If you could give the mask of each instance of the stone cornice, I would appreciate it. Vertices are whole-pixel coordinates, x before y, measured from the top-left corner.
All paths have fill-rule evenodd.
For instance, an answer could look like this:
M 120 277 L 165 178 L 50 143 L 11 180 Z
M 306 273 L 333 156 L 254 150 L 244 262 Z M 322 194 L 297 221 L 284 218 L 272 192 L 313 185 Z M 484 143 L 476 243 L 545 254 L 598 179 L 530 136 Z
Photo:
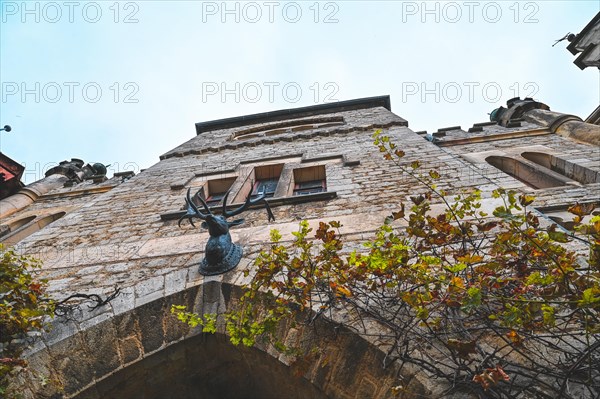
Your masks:
M 54 193 L 46 194 L 38 198 L 43 200 L 50 199 L 70 197 L 74 197 L 92 194 L 99 194 L 108 192 L 118 185 L 108 185 L 110 186 L 95 187 L 78 190 L 63 192 Z
M 269 145 L 278 142 L 289 142 L 323 136 L 328 136 L 340 134 L 346 134 L 355 131 L 364 131 L 394 127 L 394 126 L 405 127 L 409 126 L 407 121 L 393 121 L 386 123 L 377 123 L 360 126 L 344 126 L 334 129 L 329 130 L 300 133 L 293 135 L 282 134 L 281 136 L 271 136 L 263 138 L 259 140 L 245 141 L 238 140 L 225 143 L 221 145 L 201 148 L 196 148 L 180 151 L 172 151 L 159 157 L 162 160 L 174 157 L 183 157 L 189 155 L 199 155 L 212 152 L 219 152 L 223 150 L 233 150 L 245 147 L 254 147 L 264 144 Z
M 548 135 L 553 134 L 552 132 L 545 128 L 543 129 L 538 129 L 505 133 L 496 134 L 492 134 L 487 136 L 473 136 L 473 137 L 439 141 L 434 144 L 442 147 L 447 146 L 462 145 L 466 144 L 487 142 L 492 141 L 505 140 L 524 137 Z
M 242 116 L 222 119 L 204 122 L 196 123 L 196 130 L 198 135 L 207 131 L 226 129 L 254 124 L 265 123 L 291 119 L 296 119 L 306 117 L 360 109 L 382 107 L 391 112 L 391 103 L 389 95 L 380 96 L 347 100 L 290 109 L 286 109 Z

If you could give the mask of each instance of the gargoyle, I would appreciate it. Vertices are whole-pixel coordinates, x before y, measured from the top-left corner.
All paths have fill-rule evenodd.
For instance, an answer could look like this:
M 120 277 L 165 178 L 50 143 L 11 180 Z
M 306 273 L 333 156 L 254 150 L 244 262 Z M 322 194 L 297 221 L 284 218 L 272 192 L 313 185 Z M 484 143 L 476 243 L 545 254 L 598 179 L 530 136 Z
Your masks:
M 181 222 L 187 218 L 194 228 L 193 218 L 198 218 L 203 221 L 201 225 L 203 228 L 207 228 L 210 236 L 206 245 L 205 256 L 200 265 L 199 270 L 200 274 L 208 276 L 222 274 L 235 268 L 241 259 L 243 252 L 242 246 L 233 243 L 229 232 L 229 228 L 243 223 L 245 219 L 239 219 L 232 221 L 225 220 L 241 213 L 253 205 L 262 202 L 265 204 L 268 214 L 269 221 L 275 220 L 274 216 L 268 204 L 264 199 L 264 194 L 253 200 L 248 196 L 244 204 L 238 208 L 232 211 L 228 211 L 226 206 L 229 193 L 228 191 L 223 198 L 222 215 L 214 215 L 204 200 L 201 196 L 199 191 L 191 198 L 190 193 L 191 189 L 188 189 L 187 194 L 185 199 L 187 208 L 187 212 L 179 219 L 178 224 L 181 228 Z M 194 199 L 198 199 L 207 213 L 200 212 Z

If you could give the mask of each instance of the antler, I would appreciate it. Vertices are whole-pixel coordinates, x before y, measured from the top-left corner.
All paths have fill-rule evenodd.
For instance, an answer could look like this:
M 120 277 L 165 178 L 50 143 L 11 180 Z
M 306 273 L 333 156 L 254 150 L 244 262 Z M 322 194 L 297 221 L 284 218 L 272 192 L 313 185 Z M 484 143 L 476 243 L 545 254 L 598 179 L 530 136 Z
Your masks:
M 181 228 L 181 223 L 186 217 L 195 228 L 192 217 L 197 217 L 202 220 L 206 220 L 207 217 L 212 213 L 204 200 L 200 195 L 200 190 L 193 196 L 198 198 L 201 202 L 207 213 L 206 215 L 200 212 L 190 195 L 191 188 L 188 188 L 187 194 L 185 200 L 187 207 L 187 212 L 179 219 L 178 224 Z
M 223 216 L 226 218 L 231 217 L 237 215 L 241 213 L 249 208 L 249 206 L 254 205 L 261 202 L 264 202 L 268 215 L 268 220 L 274 222 L 275 218 L 272 212 L 268 203 L 265 199 L 264 193 L 257 198 L 251 201 L 251 194 L 248 195 L 244 204 L 238 208 L 232 211 L 231 212 L 227 211 L 227 199 L 229 194 L 229 190 L 225 195 L 223 201 Z

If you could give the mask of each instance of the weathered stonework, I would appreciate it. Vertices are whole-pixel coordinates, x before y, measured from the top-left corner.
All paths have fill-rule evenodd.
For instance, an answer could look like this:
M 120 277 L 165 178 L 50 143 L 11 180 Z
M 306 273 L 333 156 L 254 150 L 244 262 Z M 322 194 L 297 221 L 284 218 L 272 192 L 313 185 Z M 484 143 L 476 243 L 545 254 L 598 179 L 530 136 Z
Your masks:
M 281 327 L 281 339 L 290 342 L 312 342 L 323 350 L 318 357 L 296 365 L 272 348 L 240 349 L 227 344 L 222 319 L 217 336 L 205 336 L 179 322 L 169 312 L 171 304 L 185 304 L 198 313 L 222 313 L 234 306 L 248 280 L 243 274 L 269 238 L 269 231 L 276 227 L 287 240 L 303 219 L 315 227 L 321 221 L 341 220 L 341 231 L 350 249 L 369 239 L 400 201 L 420 190 L 391 163 L 384 162 L 371 137 L 374 130 L 381 129 L 405 151 L 407 163 L 418 158 L 426 169 L 438 169 L 444 173 L 438 185 L 451 194 L 468 187 L 480 187 L 487 194 L 499 186 L 535 193 L 538 207 L 568 205 L 578 201 L 597 201 L 600 195 L 600 182 L 535 190 L 477 157 L 486 152 L 510 155 L 520 146 L 542 150 L 600 174 L 600 148 L 553 133 L 547 127 L 524 121 L 505 127 L 489 123 L 478 124 L 468 132 L 457 127 L 426 136 L 410 131 L 407 122 L 381 105 L 383 98 L 354 101 L 353 107 L 328 105 L 326 114 L 313 107 L 320 118 L 343 119 L 344 125 L 329 126 L 315 123 L 316 127 L 245 139 L 235 133 L 271 130 L 275 121 L 300 119 L 308 125 L 311 115 L 288 112 L 287 119 L 249 116 L 241 126 L 219 128 L 219 123 L 161 157 L 160 162 L 126 181 L 117 177 L 100 184 L 54 189 L 1 223 L 45 212 L 63 210 L 67 215 L 18 242 L 17 250 L 44 260 L 43 276 L 49 279 L 50 293 L 59 300 L 75 292 L 106 295 L 119 286 L 121 294 L 106 306 L 90 312 L 85 308 L 70 321 L 56 320 L 55 327 L 27 352 L 32 371 L 59 383 L 42 386 L 37 380 L 21 381 L 25 398 L 51 397 L 55 394 L 80 398 L 129 397 L 157 397 L 150 392 L 160 392 L 159 381 L 179 387 L 182 398 L 199 391 L 212 398 L 215 387 L 230 386 L 233 393 L 253 385 L 245 374 L 258 367 L 275 378 L 258 380 L 265 397 L 278 397 L 277 385 L 285 383 L 297 388 L 298 397 L 377 398 L 392 397 L 391 387 L 401 384 L 406 387 L 405 398 L 440 394 L 417 369 L 399 372 L 394 363 L 383 369 L 385 354 L 374 343 L 381 343 L 375 335 L 383 327 L 372 324 L 367 337 L 345 330 L 336 335 L 333 322 L 321 322 L 322 334 L 290 324 Z M 181 213 L 186 189 L 203 186 L 207 180 L 231 176 L 248 176 L 252 167 L 280 162 L 289 164 L 286 174 L 303 165 L 325 165 L 327 194 L 313 201 L 293 202 L 277 196 L 289 189 L 278 187 L 272 202 L 276 221 L 268 224 L 263 209 L 248 210 L 245 224 L 231 229 L 232 240 L 245 248 L 240 266 L 223 276 L 204 277 L 197 272 L 209 233 L 199 228 L 178 228 L 176 215 Z M 179 378 L 179 367 L 194 368 L 194 379 Z M 218 380 L 221 371 L 231 370 L 233 380 Z M 247 182 L 238 180 L 231 190 L 243 190 Z M 494 201 L 486 198 L 483 206 L 493 208 Z M 233 191 L 231 201 L 240 202 Z M 335 321 L 345 321 L 342 314 Z

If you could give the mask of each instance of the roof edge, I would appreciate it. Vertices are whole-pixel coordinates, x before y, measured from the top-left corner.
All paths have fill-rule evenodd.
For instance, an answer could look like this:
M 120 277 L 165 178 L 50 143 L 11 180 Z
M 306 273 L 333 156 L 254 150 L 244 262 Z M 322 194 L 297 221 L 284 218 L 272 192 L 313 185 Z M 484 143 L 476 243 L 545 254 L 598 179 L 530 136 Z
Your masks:
M 576 55 L 581 51 L 577 49 L 577 46 L 582 37 L 586 34 L 598 23 L 600 23 L 600 12 L 598 12 L 586 26 L 577 34 L 575 38 L 566 48 L 574 55 Z
M 586 118 L 585 122 L 588 123 L 598 125 L 600 125 L 600 105 Z
M 385 95 L 328 103 L 303 107 L 279 110 L 268 112 L 247 115 L 203 122 L 199 122 L 195 124 L 197 135 L 209 131 L 239 127 L 247 125 L 270 122 L 286 119 L 303 117 L 359 109 L 379 107 L 384 107 L 391 112 L 391 101 L 389 95 Z

